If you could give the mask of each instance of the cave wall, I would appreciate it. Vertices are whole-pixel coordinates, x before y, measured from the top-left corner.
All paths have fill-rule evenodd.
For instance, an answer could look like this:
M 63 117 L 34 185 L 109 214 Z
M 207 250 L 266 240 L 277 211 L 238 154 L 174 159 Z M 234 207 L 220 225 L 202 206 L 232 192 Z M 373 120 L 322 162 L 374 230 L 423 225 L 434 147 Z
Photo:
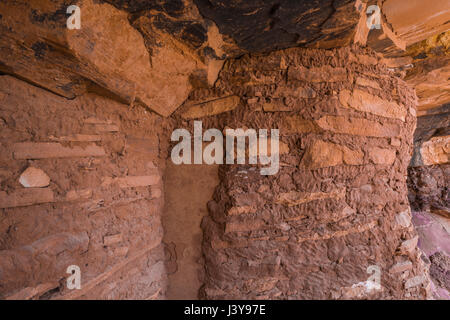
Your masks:
M 0 297 L 14 299 L 153 299 L 164 297 L 166 284 L 165 257 L 162 241 L 163 234 L 161 215 L 163 203 L 162 174 L 165 164 L 160 158 L 160 149 L 165 150 L 162 126 L 161 118 L 140 107 L 131 109 L 110 99 L 92 94 L 69 100 L 9 76 L 0 76 L 0 187 Z M 66 285 L 66 268 L 76 264 L 81 270 L 81 290 L 69 290 Z M 37 168 L 27 174 L 23 172 L 30 167 Z
M 372 53 L 355 47 L 329 51 L 296 49 L 275 52 L 266 56 L 252 55 L 226 63 L 214 90 L 196 90 L 178 113 L 186 127 L 192 127 L 193 118 L 202 120 L 204 128 L 280 128 L 280 171 L 274 176 L 261 176 L 257 167 L 248 165 L 222 165 L 219 172 L 220 183 L 208 205 L 209 215 L 202 222 L 206 277 L 200 296 L 211 299 L 262 299 L 427 298 L 429 286 L 425 265 L 417 248 L 417 234 L 412 226 L 406 186 L 406 171 L 412 153 L 413 133 L 416 124 L 415 109 L 416 99 L 414 91 L 380 64 Z M 213 99 L 225 99 L 232 95 L 240 97 L 240 103 L 220 114 L 219 106 L 197 110 L 192 104 Z M 372 289 L 367 268 L 375 265 L 381 269 L 381 289 Z
M 409 200 L 414 210 L 421 211 L 439 211 L 445 216 L 449 216 L 450 200 L 448 187 L 450 183 L 450 170 L 449 166 L 450 158 L 450 105 L 444 105 L 435 109 L 426 111 L 418 117 L 416 130 L 414 134 L 414 151 L 408 171 Z
M 413 209 L 419 211 L 442 211 L 443 216 L 447 215 L 450 219 L 450 215 L 448 212 L 450 209 L 450 192 L 449 188 L 450 184 L 450 164 L 443 164 L 441 165 L 420 166 L 414 167 L 408 167 L 408 174 L 409 200 Z

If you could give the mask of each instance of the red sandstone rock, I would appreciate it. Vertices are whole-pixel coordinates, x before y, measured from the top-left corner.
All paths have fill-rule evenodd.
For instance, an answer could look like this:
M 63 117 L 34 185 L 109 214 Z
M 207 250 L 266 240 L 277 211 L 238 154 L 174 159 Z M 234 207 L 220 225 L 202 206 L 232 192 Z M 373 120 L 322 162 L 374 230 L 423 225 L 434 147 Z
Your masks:
M 400 129 L 399 125 L 387 123 L 381 124 L 378 122 L 368 120 L 360 118 L 351 118 L 339 116 L 325 116 L 316 121 L 316 122 L 319 127 L 325 130 L 329 130 L 333 132 L 354 135 L 366 136 L 381 137 L 398 137 L 400 133 Z
M 28 188 L 33 187 L 46 187 L 50 184 L 50 179 L 46 173 L 42 170 L 37 168 L 32 167 L 28 167 L 21 175 L 19 179 L 19 181 L 23 186 Z
M 425 165 L 444 164 L 450 162 L 450 136 L 445 136 L 443 137 L 434 137 L 430 140 L 423 143 L 420 152 L 423 160 L 423 164 Z
M 369 157 L 375 164 L 388 165 L 392 165 L 394 162 L 396 158 L 396 154 L 395 150 L 379 148 L 373 148 L 369 150 Z
M 151 122 L 138 105 L 143 104 L 163 116 L 168 116 L 189 97 L 185 119 L 204 117 L 207 126 L 280 126 L 284 141 L 280 142 L 281 170 L 277 176 L 261 178 L 248 168 L 221 168 L 220 183 L 215 195 L 216 203 L 204 225 L 205 297 L 242 299 L 351 298 L 425 298 L 428 280 L 416 253 L 417 240 L 403 205 L 407 203 L 404 176 L 411 149 L 411 137 L 415 119 L 415 94 L 377 62 L 379 58 L 360 48 L 333 50 L 287 50 L 264 55 L 250 55 L 227 63 L 214 90 L 205 89 L 215 81 L 227 54 L 240 55 L 247 50 L 257 52 L 295 44 L 325 47 L 348 44 L 358 19 L 357 39 L 367 39 L 365 5 L 358 2 L 330 8 L 332 15 L 317 4 L 304 12 L 287 11 L 283 4 L 273 14 L 289 13 L 307 31 L 291 41 L 284 25 L 278 34 L 279 21 L 261 21 L 257 14 L 246 20 L 258 26 L 271 25 L 271 31 L 245 27 L 237 32 L 215 12 L 213 1 L 205 8 L 184 0 L 176 18 L 157 4 L 151 9 L 134 8 L 137 2 L 108 1 L 116 6 L 88 0 L 81 3 L 85 28 L 78 32 L 65 30 L 58 0 L 50 4 L 18 1 L 0 4 L 10 14 L 1 16 L 0 28 L 7 36 L 0 39 L 1 73 L 13 74 L 75 101 L 65 100 L 3 75 L 0 88 L 2 142 L 1 179 L 0 205 L 11 219 L 3 219 L 0 229 L 9 231 L 8 246 L 21 248 L 1 251 L 2 295 L 24 299 L 36 298 L 62 279 L 61 268 L 75 259 L 88 269 L 89 280 L 80 292 L 62 293 L 63 298 L 116 297 L 156 298 L 164 295 L 164 254 L 156 249 L 161 242 L 160 205 L 162 200 L 161 172 L 150 173 L 146 164 L 152 156 L 159 166 L 167 156 L 167 138 L 159 130 L 181 125 L 177 115 L 166 122 L 157 116 Z M 416 49 L 408 49 L 415 62 L 405 79 L 417 89 L 421 105 L 426 108 L 447 101 L 448 59 L 442 56 L 416 61 Z M 446 20 L 431 7 L 418 11 L 430 18 L 420 28 L 395 18 L 392 12 L 409 13 L 417 8 L 416 4 L 400 11 L 395 1 L 384 1 L 383 33 L 397 46 L 405 47 L 445 26 Z M 29 158 L 54 176 L 56 200 L 74 203 L 38 204 L 56 201 L 51 189 L 17 189 L 17 178 Z M 386 270 L 404 275 L 390 279 L 380 292 L 368 292 L 364 266 L 375 259 Z M 445 196 L 436 194 L 443 180 L 423 178 L 416 198 L 442 200 Z M 426 164 L 445 163 L 446 146 L 426 144 L 423 154 Z M 132 110 L 102 98 L 85 97 L 90 90 L 131 104 Z M 390 67 L 406 68 L 412 58 L 388 60 Z M 102 244 L 113 245 L 122 241 L 121 233 L 126 234 L 128 245 L 105 251 Z M 411 256 L 403 263 L 391 254 L 403 239 L 398 253 Z M 236 107 L 241 97 L 254 107 L 250 110 Z M 166 20 L 181 24 L 181 34 L 172 31 Z M 330 95 L 341 96 L 344 107 L 330 102 Z M 89 235 L 72 233 L 72 228 L 89 228 Z M 228 106 L 217 97 L 225 94 L 233 98 Z M 101 120 L 111 107 L 114 120 Z M 322 21 L 308 29 L 301 21 Z M 247 32 L 255 32 L 274 41 L 264 41 Z M 205 98 L 203 106 L 193 102 L 196 95 Z M 209 20 L 203 35 L 204 25 L 198 10 Z M 65 227 L 70 233 L 48 234 Z M 195 23 L 194 33 L 188 33 L 186 26 Z M 86 113 L 99 114 L 99 118 L 88 118 Z M 60 143 L 24 142 L 49 140 Z M 196 86 L 204 89 L 188 94 Z M 87 119 L 83 127 L 76 119 Z M 102 135 L 78 133 L 85 130 Z M 337 288 L 338 295 L 326 295 Z M 56 224 L 63 216 L 65 225 Z M 220 10 L 231 10 L 225 3 Z
M 79 147 L 77 146 L 72 148 L 68 147 L 65 147 L 58 143 L 39 143 L 25 142 L 23 143 L 16 143 L 13 150 L 14 158 L 17 159 L 36 159 L 51 158 L 74 157 L 90 157 L 88 156 L 98 157 L 105 156 L 105 152 L 103 148 L 93 144 L 85 147 Z
M 340 102 L 345 106 L 353 108 L 360 111 L 366 112 L 377 115 L 390 118 L 399 119 L 405 122 L 406 113 L 406 109 L 394 102 L 386 101 L 376 96 L 374 96 L 362 90 L 358 89 L 354 89 L 352 93 L 346 90 L 342 91 L 339 96 Z
M 238 106 L 240 102 L 240 98 L 236 96 L 230 96 L 228 97 L 220 98 L 216 100 L 209 101 L 199 104 L 191 106 L 182 114 L 182 117 L 186 119 L 195 119 L 204 117 L 214 115 L 233 110 Z
M 54 202 L 54 196 L 53 191 L 49 188 L 26 188 L 28 189 L 17 190 L 8 194 L 6 192 L 0 191 L 0 208 L 7 208 L 27 206 L 35 205 L 37 204 Z
M 362 165 L 364 156 L 362 152 L 358 150 L 354 151 L 344 146 L 339 146 L 334 144 L 328 143 L 321 141 L 316 141 L 306 152 L 302 160 L 302 164 L 306 167 L 311 169 L 315 169 L 324 167 L 328 167 L 345 164 L 350 165 Z

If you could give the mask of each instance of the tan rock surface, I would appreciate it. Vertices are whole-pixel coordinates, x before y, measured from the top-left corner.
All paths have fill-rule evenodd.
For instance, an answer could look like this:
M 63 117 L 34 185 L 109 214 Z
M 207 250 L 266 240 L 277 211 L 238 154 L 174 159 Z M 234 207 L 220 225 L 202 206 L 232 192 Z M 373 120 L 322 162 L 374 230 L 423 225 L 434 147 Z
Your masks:
M 450 136 L 445 136 L 441 137 L 434 137 L 427 141 L 422 144 L 420 152 L 422 157 L 423 163 L 424 165 L 428 165 L 443 164 L 450 162 Z
M 28 167 L 21 175 L 19 179 L 19 181 L 23 186 L 28 188 L 31 187 L 46 187 L 50 184 L 50 179 L 48 175 L 42 170 L 38 168 L 30 167 Z

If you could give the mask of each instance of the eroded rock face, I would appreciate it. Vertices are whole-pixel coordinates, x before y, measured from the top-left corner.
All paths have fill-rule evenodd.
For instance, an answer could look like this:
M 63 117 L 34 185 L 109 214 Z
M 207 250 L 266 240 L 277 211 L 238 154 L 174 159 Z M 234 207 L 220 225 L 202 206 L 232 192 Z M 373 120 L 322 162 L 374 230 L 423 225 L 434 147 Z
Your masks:
M 420 150 L 422 159 L 424 165 L 445 164 L 450 162 L 450 136 L 444 136 L 440 137 L 434 137 L 428 141 L 423 143 Z
M 417 122 L 417 128 L 414 134 L 414 152 L 411 161 L 411 166 L 420 166 L 427 165 L 444 164 L 449 162 L 449 145 L 448 138 L 450 134 L 450 118 L 449 105 L 444 105 L 442 107 L 426 111 L 423 115 L 419 116 Z
M 329 48 L 349 44 L 353 37 L 353 32 L 359 20 L 360 16 L 354 1 L 348 0 L 338 1 L 324 0 L 312 2 L 306 1 L 278 1 L 274 0 L 266 1 L 261 0 L 239 1 L 226 1 L 216 0 L 212 1 L 200 0 L 194 0 L 201 14 L 216 23 L 221 33 L 233 39 L 239 47 L 248 52 L 266 52 L 300 45 L 317 46 Z
M 146 38 L 130 24 L 127 13 L 107 4 L 86 0 L 69 3 L 79 5 L 81 12 L 81 29 L 67 30 L 66 25 L 66 8 L 70 5 L 62 0 L 55 2 L 40 1 L 31 3 L 26 1 L 0 4 L 0 12 L 7 12 L 0 21 L 1 32 L 6 35 L 0 40 L 1 63 L 0 68 L 2 72 L 18 76 L 67 98 L 73 98 L 87 91 L 109 92 L 109 95 L 129 104 L 142 103 L 160 115 L 168 116 L 186 99 L 192 87 L 193 76 L 199 72 L 198 80 L 206 86 L 213 84 L 222 64 L 215 56 L 208 60 L 202 59 L 190 48 L 177 40 L 176 34 L 169 34 L 157 29 L 146 29 Z M 140 28 L 145 28 L 148 18 L 142 17 L 134 23 Z M 152 40 L 149 52 L 148 37 Z
M 449 80 L 450 70 L 450 31 L 432 36 L 422 41 L 410 46 L 404 54 L 413 58 L 407 63 L 409 66 L 406 70 L 405 80 L 416 89 L 416 92 L 419 99 L 418 108 L 419 111 L 418 116 L 424 115 L 428 110 L 436 108 L 449 102 L 450 100 L 450 84 Z
M 392 1 L 383 1 L 382 6 L 384 31 L 369 31 L 367 27 L 366 3 L 358 0 L 301 2 L 281 1 L 227 1 L 179 0 L 167 1 L 109 0 L 105 1 L 79 0 L 72 2 L 60 0 L 50 2 L 41 0 L 30 4 L 26 1 L 2 3 L 0 26 L 5 36 L 0 43 L 2 72 L 18 76 L 68 98 L 73 98 L 87 91 L 106 91 L 111 95 L 129 104 L 139 101 L 162 116 L 168 116 L 182 104 L 193 87 L 207 87 L 213 85 L 225 59 L 239 56 L 248 52 L 263 52 L 297 46 L 330 48 L 348 45 L 354 41 L 369 45 L 389 57 L 415 57 L 414 69 L 408 71 L 408 80 L 416 87 L 420 99 L 419 106 L 430 108 L 449 101 L 447 90 L 448 61 L 448 32 L 436 39 L 434 38 L 448 27 L 444 18 L 447 9 L 443 0 L 442 10 L 437 6 L 425 6 L 418 2 L 404 7 Z M 440 48 L 440 43 L 444 43 L 445 50 L 439 55 L 434 53 L 426 59 L 416 59 L 419 55 L 414 48 L 423 40 L 435 39 L 436 44 L 427 47 Z M 66 30 L 66 10 L 69 5 L 79 5 L 82 15 L 81 30 Z M 386 48 L 379 36 L 389 30 L 383 37 L 397 37 L 409 47 L 406 53 L 400 52 L 398 43 Z M 408 17 L 411 12 L 425 14 L 426 21 L 418 26 Z
M 404 2 L 392 0 L 384 0 L 377 3 L 380 7 L 382 28 L 373 30 L 368 33 L 367 44 L 382 55 L 386 64 L 404 78 L 409 84 L 415 88 L 419 99 L 418 104 L 419 114 L 425 110 L 438 107 L 450 101 L 449 89 L 449 27 L 448 16 L 450 12 L 450 7 L 448 1 L 438 0 L 431 6 L 426 1 L 416 1 Z

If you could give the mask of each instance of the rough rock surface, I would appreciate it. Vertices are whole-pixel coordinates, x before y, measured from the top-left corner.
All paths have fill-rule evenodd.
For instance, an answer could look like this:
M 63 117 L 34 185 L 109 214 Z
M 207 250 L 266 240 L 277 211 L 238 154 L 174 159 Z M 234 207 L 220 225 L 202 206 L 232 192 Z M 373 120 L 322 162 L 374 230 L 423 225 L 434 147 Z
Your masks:
M 450 275 L 450 221 L 446 218 L 429 212 L 417 211 L 413 213 L 413 222 L 419 235 L 419 246 L 424 254 L 423 259 L 429 266 L 430 277 L 432 280 L 431 286 L 433 298 L 446 300 L 450 300 L 450 289 L 449 285 Z
M 165 155 L 159 153 L 159 146 L 165 151 L 164 143 L 167 139 L 161 128 L 161 118 L 138 106 L 131 110 L 127 106 L 93 94 L 87 94 L 73 100 L 69 100 L 9 76 L 0 76 L 0 190 L 0 298 L 19 299 L 141 299 L 164 297 L 166 288 L 165 253 L 161 243 L 163 232 L 160 218 L 162 209 L 161 178 Z M 19 182 L 20 175 L 31 184 L 29 177 L 30 166 L 45 172 L 52 180 L 47 188 L 24 188 Z M 66 284 L 66 268 L 75 264 L 81 268 L 82 290 L 68 290 Z
M 4 2 L 0 3 L 0 12 L 9 12 L 0 19 L 0 32 L 5 35 L 0 41 L 0 72 L 14 75 L 68 98 L 73 98 L 91 90 L 106 94 L 128 104 L 141 103 L 163 116 L 168 116 L 186 99 L 192 87 L 192 83 L 203 81 L 207 85 L 215 80 L 222 64 L 218 59 L 202 60 L 188 47 L 179 42 L 175 35 L 154 31 L 147 31 L 147 36 L 152 38 L 152 50 L 148 51 L 148 44 L 140 32 L 130 24 L 127 13 L 108 4 L 87 0 L 70 2 L 79 6 L 82 14 L 81 29 L 68 30 L 66 26 L 68 1 L 59 0 L 50 2 L 46 1 L 24 1 Z M 146 23 L 143 16 L 138 23 Z
M 204 129 L 209 127 L 223 129 L 224 124 L 233 128 L 279 128 L 282 142 L 288 145 L 289 153 L 281 155 L 279 172 L 272 176 L 261 176 L 257 167 L 248 165 L 222 165 L 219 172 L 220 182 L 213 199 L 208 203 L 209 215 L 203 220 L 204 238 L 203 246 L 206 274 L 202 296 L 211 299 L 237 299 L 256 298 L 260 299 L 395 298 L 425 298 L 429 288 L 424 265 L 417 247 L 417 236 L 411 225 L 395 217 L 404 211 L 410 217 L 405 177 L 412 146 L 412 137 L 415 126 L 415 95 L 402 80 L 390 75 L 385 67 L 357 62 L 356 56 L 366 56 L 365 62 L 376 58 L 369 52 L 357 48 L 327 51 L 293 49 L 271 53 L 266 56 L 247 56 L 226 63 L 214 90 L 198 90 L 193 92 L 188 102 L 202 101 L 225 95 L 239 95 L 243 102 L 235 109 L 216 116 L 202 118 Z M 354 91 L 356 77 L 365 77 L 379 84 L 380 89 L 365 86 L 364 91 L 383 100 L 397 103 L 404 111 L 404 118 L 384 117 L 367 110 L 361 111 L 342 105 L 337 96 L 344 90 Z M 370 276 L 366 269 L 375 265 L 381 268 L 381 289 L 373 290 L 364 283 Z M 308 78 L 290 77 L 290 70 L 300 68 L 310 71 Z M 294 89 L 299 87 L 308 88 L 317 93 L 315 98 L 306 98 Z M 283 111 L 263 112 L 265 102 L 283 106 Z M 411 266 L 396 273 L 388 272 L 393 266 L 410 261 Z M 324 79 L 318 69 L 330 69 L 328 78 Z M 179 121 L 187 128 L 192 128 L 192 121 L 183 121 Z M 182 115 L 185 110 L 182 106 L 175 116 Z M 388 128 L 377 132 L 377 126 Z M 283 92 L 285 99 L 276 97 Z
M 437 210 L 441 208 L 450 208 L 450 164 L 446 164 L 442 165 L 410 167 L 408 167 L 408 176 L 409 200 L 413 208 L 418 211 L 427 211 L 432 209 Z

